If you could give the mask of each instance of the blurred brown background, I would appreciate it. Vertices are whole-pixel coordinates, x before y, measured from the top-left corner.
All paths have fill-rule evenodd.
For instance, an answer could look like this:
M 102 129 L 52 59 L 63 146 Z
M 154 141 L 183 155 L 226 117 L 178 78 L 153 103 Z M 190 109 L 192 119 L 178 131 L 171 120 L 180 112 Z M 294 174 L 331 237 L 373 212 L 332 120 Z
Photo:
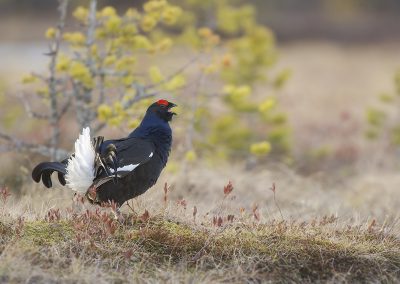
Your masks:
M 400 2 L 395 0 L 272 0 L 265 1 L 261 0 L 247 1 L 256 5 L 260 22 L 266 24 L 276 32 L 279 41 L 284 42 L 299 40 L 333 40 L 343 42 L 395 41 L 400 39 Z M 51 0 L 1 0 L 0 5 L 0 33 L 1 41 L 9 41 L 38 40 L 42 38 L 43 30 L 55 22 L 57 15 L 54 11 L 57 7 L 57 1 Z M 100 1 L 100 6 L 111 5 L 121 9 L 134 6 L 139 7 L 144 1 L 113 0 Z M 73 6 L 84 5 L 89 1 L 73 1 Z M 174 1 L 179 4 L 179 0 Z

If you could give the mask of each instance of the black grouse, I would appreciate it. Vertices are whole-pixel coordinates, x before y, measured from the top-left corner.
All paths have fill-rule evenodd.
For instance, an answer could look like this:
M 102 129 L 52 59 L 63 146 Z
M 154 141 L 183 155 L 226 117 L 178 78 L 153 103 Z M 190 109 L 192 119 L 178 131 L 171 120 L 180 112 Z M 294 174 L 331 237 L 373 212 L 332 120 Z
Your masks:
M 169 123 L 175 113 L 171 111 L 175 104 L 162 99 L 150 105 L 140 125 L 125 138 L 105 141 L 103 137 L 90 138 L 90 128 L 85 128 L 75 143 L 75 153 L 61 162 L 44 162 L 37 165 L 32 172 L 32 177 L 35 182 L 42 182 L 48 188 L 52 187 L 51 174 L 57 171 L 59 182 L 75 191 L 85 194 L 92 203 L 99 204 L 110 202 L 115 202 L 119 208 L 126 201 L 144 193 L 155 184 L 162 170 L 166 165 L 171 148 L 172 138 L 172 133 Z

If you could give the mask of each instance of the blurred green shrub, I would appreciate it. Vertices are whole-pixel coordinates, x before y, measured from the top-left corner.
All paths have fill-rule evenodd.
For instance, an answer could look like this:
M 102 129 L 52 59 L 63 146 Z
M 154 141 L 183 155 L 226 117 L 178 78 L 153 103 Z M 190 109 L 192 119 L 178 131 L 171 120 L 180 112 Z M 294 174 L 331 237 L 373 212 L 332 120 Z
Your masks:
M 380 139 L 389 147 L 400 147 L 400 112 L 397 110 L 400 105 L 400 70 L 394 74 L 394 90 L 389 93 L 382 93 L 379 97 L 379 101 L 374 106 L 370 107 L 366 110 L 366 114 L 367 128 L 365 132 L 366 139 L 375 140 Z
M 257 24 L 255 10 L 250 1 L 204 1 L 191 0 L 179 1 L 180 7 L 165 0 L 152 0 L 145 2 L 141 10 L 130 8 L 120 15 L 111 5 L 97 10 L 97 0 L 91 0 L 88 8 L 81 6 L 72 11 L 77 25 L 67 25 L 76 29 L 66 31 L 63 23 L 46 31 L 44 36 L 61 48 L 52 49 L 49 54 L 52 59 L 49 67 L 50 75 L 33 73 L 23 78 L 24 83 L 33 85 L 36 89 L 36 94 L 55 116 L 48 120 L 53 127 L 57 127 L 65 108 L 76 113 L 77 124 L 81 127 L 90 125 L 95 133 L 107 125 L 132 129 L 138 125 L 146 107 L 156 96 L 175 96 L 182 109 L 179 120 L 185 122 L 183 134 L 186 142 L 183 153 L 188 161 L 193 161 L 199 156 L 231 158 L 242 158 L 252 154 L 259 158 L 272 151 L 278 158 L 287 155 L 290 149 L 289 137 L 290 133 L 285 113 L 279 111 L 279 101 L 276 94 L 290 76 L 289 70 L 276 70 L 277 54 L 274 35 L 268 28 Z M 190 75 L 184 72 L 189 66 L 167 72 L 156 58 L 172 56 L 171 47 L 184 48 L 190 45 L 196 58 L 187 64 L 196 71 Z M 145 61 L 158 63 L 146 67 Z M 262 84 L 262 92 L 255 89 Z M 52 135 L 60 134 L 55 130 Z M 58 145 L 57 140 L 52 146 Z
M 199 102 L 196 110 L 203 115 L 196 115 L 194 123 L 199 134 L 194 141 L 194 148 L 201 153 L 207 153 L 215 157 L 231 157 L 243 158 L 251 154 L 257 157 L 264 156 L 272 151 L 280 160 L 290 152 L 290 128 L 288 127 L 286 114 L 279 110 L 279 101 L 276 94 L 290 77 L 290 69 L 276 70 L 277 56 L 274 33 L 266 27 L 257 24 L 255 7 L 248 1 L 233 0 L 233 1 L 185 0 L 173 2 L 182 4 L 184 12 L 176 25 L 180 34 L 180 41 L 199 48 L 206 38 L 211 41 L 217 37 L 221 39 L 222 43 L 212 50 L 214 59 L 204 69 L 205 76 L 212 77 L 218 76 L 221 90 L 208 90 L 196 97 Z M 210 111 L 209 105 L 216 93 L 219 107 L 218 111 Z M 261 150 L 255 150 L 261 145 L 270 145 Z M 255 89 L 262 84 L 262 93 Z

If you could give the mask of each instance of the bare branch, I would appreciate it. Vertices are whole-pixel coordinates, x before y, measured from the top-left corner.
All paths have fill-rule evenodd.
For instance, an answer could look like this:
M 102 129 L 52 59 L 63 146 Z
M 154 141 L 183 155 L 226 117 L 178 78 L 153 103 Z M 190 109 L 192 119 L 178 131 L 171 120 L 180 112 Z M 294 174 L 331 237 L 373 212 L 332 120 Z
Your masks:
M 0 139 L 7 141 L 9 143 L 6 145 L 0 145 L 0 151 L 4 152 L 7 151 L 15 151 L 22 152 L 20 151 L 40 154 L 49 157 L 53 157 L 53 152 L 55 152 L 54 157 L 57 161 L 63 159 L 69 155 L 67 151 L 63 149 L 57 149 L 59 148 L 54 149 L 51 147 L 30 143 L 25 142 L 21 140 L 0 132 Z
M 49 115 L 45 114 L 41 114 L 33 111 L 32 108 L 32 107 L 28 100 L 24 98 L 23 97 L 21 94 L 17 94 L 18 98 L 22 101 L 21 102 L 24 106 L 25 110 L 29 117 L 37 119 L 46 120 L 47 120 L 51 117 Z
M 60 119 L 66 114 L 72 103 L 72 99 L 73 98 L 69 97 L 67 102 L 65 104 L 61 109 L 58 116 L 58 120 L 62 120 Z
M 13 150 L 15 148 L 11 146 L 13 145 L 0 145 L 0 153 L 9 152 Z
M 122 71 L 118 71 L 111 69 L 105 68 L 103 67 L 93 71 L 95 72 L 94 74 L 98 76 L 104 75 L 118 77 L 123 77 L 129 74 L 131 74 L 135 76 L 136 77 L 143 76 L 141 77 L 145 76 L 145 74 L 137 72 L 133 72 Z
M 0 132 L 0 139 L 2 139 L 11 142 L 9 141 L 13 141 L 13 138 L 10 136 Z
M 99 97 L 96 108 L 104 102 L 105 98 L 105 74 L 101 74 L 99 80 L 99 93 L 100 91 Z
M 88 18 L 88 22 L 89 26 L 87 32 L 87 37 L 86 46 L 90 48 L 94 43 L 95 39 L 96 19 L 97 2 L 96 0 L 92 0 L 90 3 L 89 13 Z
M 19 94 L 17 95 L 24 107 L 26 112 L 27 113 L 29 117 L 41 120 L 49 120 L 50 118 L 50 116 L 46 114 L 40 114 L 36 112 L 33 111 L 31 106 L 28 100 L 24 98 L 24 96 L 23 94 Z
M 51 112 L 49 121 L 52 128 L 52 135 L 50 145 L 54 149 L 52 155 L 52 159 L 55 159 L 56 153 L 56 148 L 59 142 L 60 133 L 59 124 L 58 102 L 57 97 L 56 67 L 58 55 L 61 43 L 63 33 L 65 25 L 65 21 L 67 13 L 68 4 L 69 0 L 59 0 L 59 5 L 60 19 L 57 28 L 58 29 L 56 35 L 53 45 L 50 50 L 51 61 L 49 67 L 50 72 L 50 76 L 48 81 L 50 98 Z
M 174 78 L 176 76 L 182 73 L 189 67 L 194 63 L 200 59 L 203 55 L 203 53 L 200 53 L 189 61 L 184 65 L 174 72 L 168 76 L 163 80 L 157 83 L 145 86 L 145 90 L 146 90 L 157 87 L 163 84 L 168 82 Z
M 75 100 L 77 115 L 78 123 L 81 128 L 89 126 L 95 117 L 95 113 L 92 109 L 93 93 L 93 89 L 83 87 L 74 82 L 73 85 L 74 86 Z M 81 57 L 79 53 L 75 55 L 81 60 L 85 60 L 86 67 L 90 70 L 91 76 L 94 80 L 96 67 L 92 55 L 91 48 L 95 42 L 96 22 L 96 18 L 97 0 L 91 0 L 89 7 L 88 20 L 88 24 L 86 32 L 86 46 L 85 59 Z
M 46 77 L 42 75 L 35 72 L 30 73 L 33 75 L 31 76 L 33 76 L 43 81 L 43 82 L 47 82 L 48 80 Z

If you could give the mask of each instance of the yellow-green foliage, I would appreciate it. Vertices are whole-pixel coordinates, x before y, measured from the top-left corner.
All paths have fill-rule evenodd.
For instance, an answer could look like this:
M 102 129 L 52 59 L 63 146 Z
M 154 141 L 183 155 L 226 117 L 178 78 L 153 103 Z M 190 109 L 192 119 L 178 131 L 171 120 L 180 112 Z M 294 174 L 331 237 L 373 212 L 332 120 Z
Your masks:
M 195 151 L 194 150 L 190 150 L 186 152 L 185 155 L 185 159 L 189 162 L 193 162 L 197 159 L 197 155 Z
M 383 123 L 385 119 L 385 113 L 382 111 L 375 109 L 369 108 L 371 109 L 368 109 L 366 114 L 368 123 L 372 126 L 378 127 L 382 126 Z
M 191 144 L 196 149 L 185 149 L 182 153 L 189 162 L 204 154 L 214 157 L 243 157 L 251 153 L 257 156 L 271 152 L 287 155 L 289 148 L 289 138 L 286 115 L 279 111 L 279 101 L 275 93 L 291 75 L 288 70 L 276 70 L 277 53 L 273 31 L 257 23 L 255 8 L 249 3 L 244 4 L 240 1 L 201 1 L 193 0 L 177 1 L 152 0 L 144 2 L 142 9 L 130 8 L 120 14 L 113 6 L 100 7 L 95 15 L 85 6 L 76 7 L 72 14 L 78 25 L 68 25 L 67 32 L 51 26 L 44 34 L 49 41 L 63 40 L 63 48 L 55 55 L 55 87 L 38 75 L 25 76 L 22 82 L 37 85 L 37 92 L 47 105 L 55 92 L 62 97 L 72 92 L 71 97 L 78 102 L 72 105 L 87 112 L 86 116 L 98 119 L 84 124 L 107 124 L 111 126 L 133 128 L 138 125 L 145 108 L 152 100 L 142 99 L 149 93 L 183 95 L 177 101 L 187 108 L 182 113 L 181 120 L 193 124 L 193 129 L 200 135 L 195 135 Z M 197 96 L 186 92 L 197 92 L 184 86 L 196 85 L 197 78 L 188 78 L 184 72 L 177 72 L 179 66 L 173 70 L 166 69 L 155 60 L 144 70 L 142 62 L 157 54 L 166 53 L 177 44 L 190 44 L 201 57 L 201 63 L 194 64 L 206 86 L 211 79 L 219 81 L 211 88 L 199 88 Z M 224 108 L 215 113 L 209 96 L 219 92 L 218 97 Z M 255 150 L 260 142 L 269 144 L 271 149 Z M 265 84 L 262 95 L 255 91 L 258 82 Z M 78 123 L 83 124 L 81 115 L 77 115 Z
M 10 106 L 1 114 L 2 120 L 2 126 L 8 129 L 12 128 L 16 123 L 23 113 L 21 106 L 17 105 L 13 105 L 15 106 Z
M 246 153 L 248 152 L 249 141 L 251 141 L 252 133 L 250 129 L 235 115 L 225 115 L 217 118 L 212 125 L 212 131 L 209 137 L 209 141 L 210 145 L 214 145 L 215 149 L 221 150 L 220 156 L 231 155 L 236 155 Z
M 10 105 L 6 107 L 3 106 L 2 110 L 0 114 L 0 120 L 1 118 L 0 126 L 9 129 L 13 127 L 24 112 L 23 111 L 22 107 L 18 105 Z M 6 95 L 7 89 L 4 82 L 0 79 L 0 106 L 2 106 L 6 101 Z M 24 76 L 23 80 L 34 80 L 31 75 L 27 75 L 25 76 Z
M 211 62 L 202 68 L 205 76 L 214 77 L 218 74 L 223 84 L 221 97 L 226 107 L 223 112 L 219 111 L 215 115 L 212 109 L 204 119 L 212 119 L 212 123 L 206 122 L 201 123 L 201 118 L 196 118 L 194 123 L 197 129 L 201 131 L 203 141 L 196 141 L 198 153 L 211 148 L 213 157 L 242 157 L 252 153 L 256 155 L 253 144 L 266 140 L 270 143 L 272 152 L 287 155 L 290 149 L 289 137 L 290 131 L 285 113 L 279 111 L 279 102 L 275 92 L 282 87 L 291 75 L 289 70 L 276 71 L 277 54 L 273 32 L 264 26 L 257 24 L 255 8 L 247 1 L 209 1 L 187 0 L 174 2 L 182 5 L 184 12 L 176 25 L 182 29 L 181 41 L 191 44 L 204 52 L 211 52 L 216 44 L 223 51 L 221 55 L 214 56 Z M 258 82 L 264 83 L 263 95 L 253 92 Z M 205 97 L 199 96 L 199 100 L 204 101 Z M 208 139 L 204 141 L 205 132 Z M 200 27 L 197 31 L 193 26 Z M 199 103 L 203 106 L 208 103 Z
M 380 138 L 385 139 L 385 143 L 396 146 L 400 146 L 400 124 L 399 120 L 400 118 L 398 108 L 400 104 L 400 71 L 396 71 L 394 78 L 394 91 L 391 93 L 383 93 L 379 95 L 379 103 L 366 109 L 366 114 L 367 128 L 365 132 L 366 139 L 374 140 Z
M 144 108 L 148 105 L 149 101 L 145 101 L 147 105 L 130 102 L 134 97 L 139 102 L 137 90 L 139 86 L 143 87 L 152 83 L 163 83 L 157 86 L 158 91 L 165 90 L 174 93 L 186 84 L 186 78 L 181 74 L 167 78 L 156 78 L 155 72 L 159 67 L 155 66 L 148 76 L 137 77 L 136 73 L 143 72 L 141 66 L 136 66 L 138 58 L 143 55 L 167 51 L 173 43 L 172 39 L 160 33 L 160 26 L 173 26 L 182 14 L 182 9 L 163 0 L 152 0 L 144 3 L 143 10 L 139 11 L 133 8 L 126 9 L 125 13 L 119 14 L 114 7 L 108 6 L 101 8 L 96 12 L 95 20 L 86 6 L 78 6 L 72 13 L 75 20 L 79 24 L 71 24 L 70 27 L 75 27 L 75 30 L 61 31 L 57 28 L 51 27 L 45 32 L 46 38 L 53 42 L 59 38 L 64 42 L 62 50 L 56 53 L 55 68 L 56 92 L 66 97 L 72 80 L 73 97 L 79 101 L 77 105 L 83 105 L 90 118 L 96 116 L 99 121 L 114 126 L 136 127 Z M 51 80 L 45 80 L 38 74 L 23 77 L 22 82 L 28 84 L 36 83 L 37 92 L 46 104 L 50 96 L 54 96 L 54 89 L 47 84 Z M 121 101 L 119 94 L 124 94 Z
M 268 154 L 271 150 L 271 146 L 269 142 L 263 141 L 264 142 L 255 143 L 251 145 L 250 150 L 251 153 L 258 156 L 262 156 Z
M 396 95 L 400 96 L 400 70 L 396 72 L 394 77 L 395 89 Z

